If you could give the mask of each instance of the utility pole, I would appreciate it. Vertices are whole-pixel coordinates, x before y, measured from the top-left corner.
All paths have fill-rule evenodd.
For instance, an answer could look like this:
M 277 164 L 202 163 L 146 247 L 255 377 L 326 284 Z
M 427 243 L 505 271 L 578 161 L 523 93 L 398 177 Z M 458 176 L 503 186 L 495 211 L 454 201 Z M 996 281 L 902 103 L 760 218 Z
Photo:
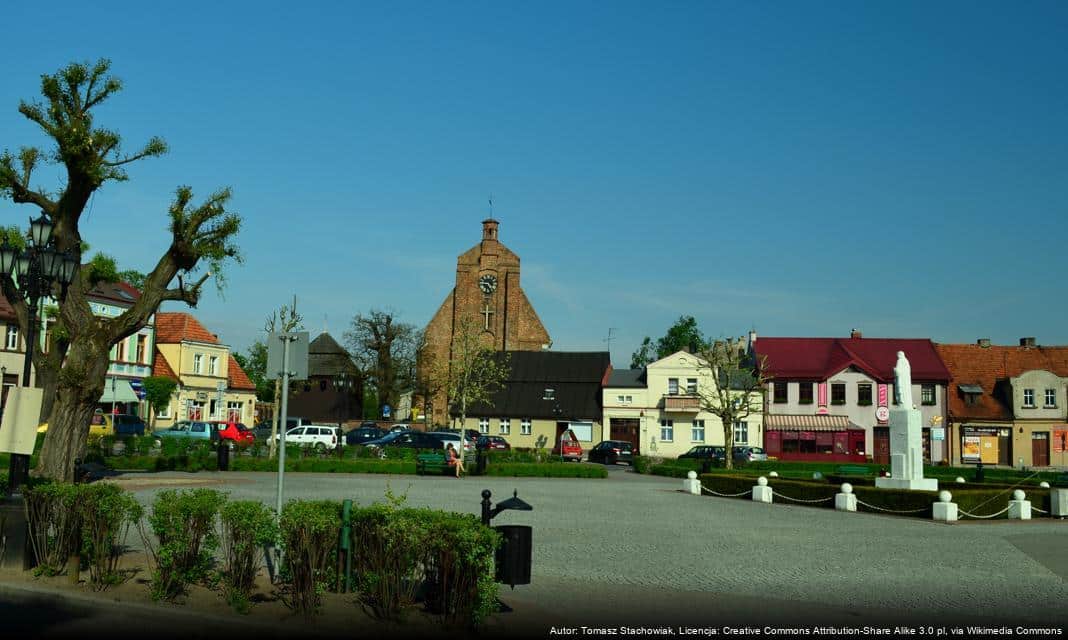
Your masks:
M 284 472 L 286 453 L 285 438 L 286 432 L 285 428 L 288 406 L 288 391 L 290 375 L 289 362 L 290 343 L 298 338 L 292 333 L 283 333 L 278 336 L 282 341 L 283 345 L 282 368 L 280 372 L 281 378 L 281 411 L 280 422 L 282 426 L 279 435 L 279 458 L 277 489 L 277 506 L 276 517 L 280 519 L 283 505 L 284 479 Z

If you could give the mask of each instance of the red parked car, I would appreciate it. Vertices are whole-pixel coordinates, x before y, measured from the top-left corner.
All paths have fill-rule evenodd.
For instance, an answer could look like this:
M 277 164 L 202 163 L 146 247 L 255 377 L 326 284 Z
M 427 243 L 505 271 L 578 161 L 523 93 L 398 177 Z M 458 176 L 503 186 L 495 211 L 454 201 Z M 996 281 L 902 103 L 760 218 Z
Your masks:
M 552 450 L 552 454 L 561 456 L 565 460 L 573 460 L 577 462 L 582 462 L 583 450 L 577 437 L 571 429 L 567 429 L 561 435 L 556 445 Z
M 244 447 L 253 444 L 255 440 L 254 432 L 249 429 L 242 423 L 233 423 L 216 422 L 212 423 L 217 431 L 220 442 L 225 441 L 231 442 L 235 445 Z

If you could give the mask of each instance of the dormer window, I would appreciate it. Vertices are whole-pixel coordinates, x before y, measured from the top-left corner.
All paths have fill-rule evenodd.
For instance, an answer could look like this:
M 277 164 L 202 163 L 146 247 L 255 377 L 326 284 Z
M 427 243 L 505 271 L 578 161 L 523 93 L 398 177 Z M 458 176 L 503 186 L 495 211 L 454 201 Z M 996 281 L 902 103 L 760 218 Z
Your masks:
M 982 394 L 982 390 L 981 386 L 973 384 L 961 384 L 958 387 L 962 394 L 966 406 L 974 406 L 979 403 L 979 399 Z
M 554 398 L 555 390 L 552 388 L 545 388 L 544 391 L 543 400 L 553 400 Z
M 1035 408 L 1035 393 L 1034 389 L 1023 389 L 1023 406 L 1026 408 Z

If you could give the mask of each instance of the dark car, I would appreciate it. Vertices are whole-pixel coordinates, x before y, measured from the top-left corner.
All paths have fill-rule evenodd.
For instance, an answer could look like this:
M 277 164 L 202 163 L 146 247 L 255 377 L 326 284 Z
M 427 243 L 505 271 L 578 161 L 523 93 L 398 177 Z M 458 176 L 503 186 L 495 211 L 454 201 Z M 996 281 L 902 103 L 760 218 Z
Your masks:
M 693 447 L 688 451 L 678 456 L 678 459 L 710 460 L 714 462 L 722 463 L 725 459 L 725 446 L 702 445 Z
M 499 436 L 481 435 L 476 441 L 476 449 L 481 450 L 509 450 L 511 449 L 510 445 L 504 437 Z
M 394 447 L 399 447 L 423 449 L 440 449 L 445 448 L 442 439 L 431 434 L 419 431 L 394 431 L 378 439 L 364 442 L 364 446 L 377 448 Z
M 117 436 L 143 436 L 145 433 L 146 426 L 143 420 L 138 416 L 130 414 L 113 414 L 112 417 L 114 428 L 114 434 Z
M 252 430 L 255 440 L 270 440 L 272 429 L 272 424 L 269 422 L 262 422 L 254 426 Z
M 346 444 L 350 446 L 365 444 L 371 441 L 380 439 L 388 433 L 385 429 L 380 428 L 376 426 L 362 426 L 350 431 L 345 436 Z
M 589 451 L 587 458 L 588 462 L 599 462 L 606 464 L 614 465 L 622 462 L 628 464 L 633 465 L 633 444 L 626 441 L 611 440 L 600 442 Z

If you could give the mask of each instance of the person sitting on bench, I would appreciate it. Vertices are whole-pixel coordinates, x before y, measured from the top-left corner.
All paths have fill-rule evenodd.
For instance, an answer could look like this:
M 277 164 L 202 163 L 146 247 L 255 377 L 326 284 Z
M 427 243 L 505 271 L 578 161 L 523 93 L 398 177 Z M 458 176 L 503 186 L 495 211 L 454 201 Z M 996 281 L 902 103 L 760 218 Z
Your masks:
M 455 474 L 457 478 L 461 478 L 461 474 L 464 470 L 463 461 L 461 457 L 451 442 L 446 446 L 446 460 L 449 465 L 455 467 Z

